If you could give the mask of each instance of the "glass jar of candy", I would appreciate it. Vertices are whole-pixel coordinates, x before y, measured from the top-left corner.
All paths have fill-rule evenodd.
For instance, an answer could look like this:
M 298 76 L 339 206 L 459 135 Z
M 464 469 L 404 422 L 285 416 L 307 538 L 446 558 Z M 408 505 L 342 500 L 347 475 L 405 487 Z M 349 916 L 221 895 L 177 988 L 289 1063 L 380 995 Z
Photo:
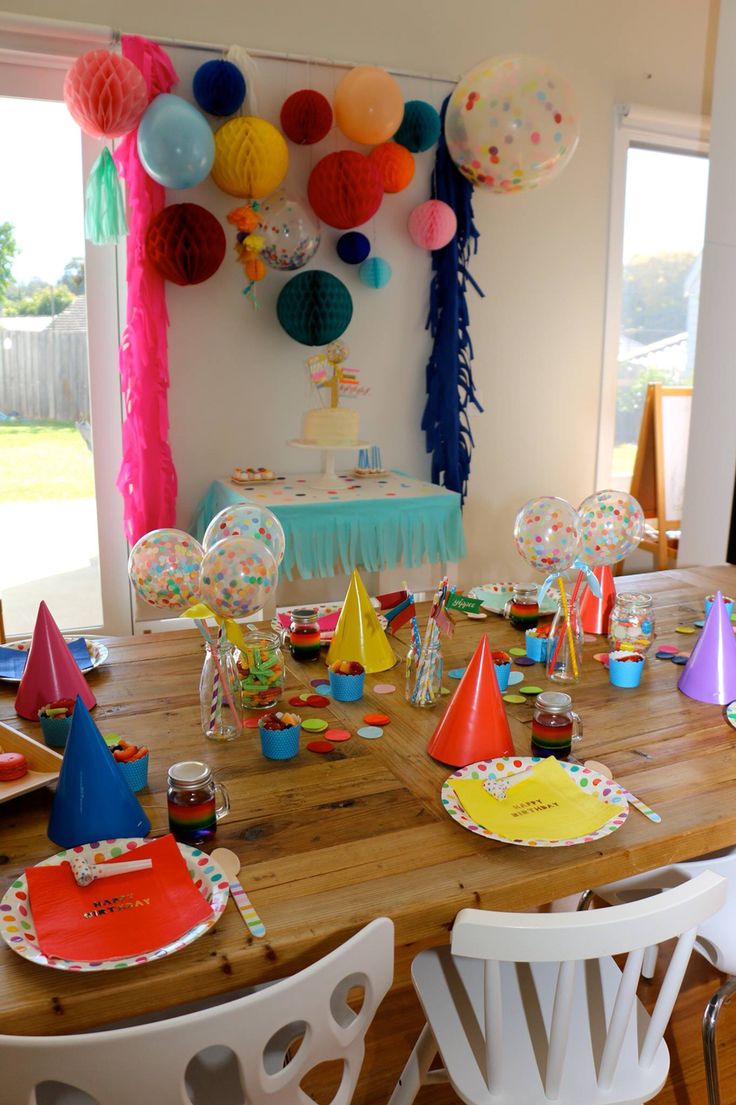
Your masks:
M 558 692 L 543 692 L 536 697 L 532 725 L 531 747 L 532 755 L 543 757 L 553 756 L 558 759 L 565 759 L 570 755 L 572 741 L 582 739 L 582 723 L 580 717 L 572 708 L 572 700 L 569 694 Z
M 293 658 L 298 661 L 313 661 L 319 658 L 321 645 L 321 641 L 317 610 L 309 608 L 292 610 L 291 620 L 288 632 L 289 649 Z
M 652 596 L 644 593 L 618 593 L 616 598 L 610 621 L 609 632 L 609 642 L 613 650 L 645 653 L 653 642 L 655 635 L 655 622 Z
M 537 585 L 533 583 L 521 583 L 513 585 L 512 597 L 507 602 L 504 608 L 504 614 L 514 628 L 522 630 L 530 629 L 537 626 L 539 615 L 539 608 L 537 600 Z
M 239 669 L 241 677 L 241 688 L 243 704 L 246 709 L 261 710 L 270 708 L 277 703 L 282 694 L 285 680 L 285 667 L 280 634 L 262 631 L 255 633 L 248 633 L 240 652 Z
M 169 767 L 167 785 L 167 800 L 169 827 L 175 838 L 182 843 L 197 844 L 212 839 L 215 835 L 217 822 L 230 811 L 229 794 L 223 784 L 214 781 L 209 765 L 195 761 L 181 761 Z
M 200 709 L 202 732 L 210 739 L 216 741 L 232 741 L 241 733 L 241 718 L 242 702 L 240 680 L 235 649 L 225 637 L 206 645 L 205 658 L 200 678 Z

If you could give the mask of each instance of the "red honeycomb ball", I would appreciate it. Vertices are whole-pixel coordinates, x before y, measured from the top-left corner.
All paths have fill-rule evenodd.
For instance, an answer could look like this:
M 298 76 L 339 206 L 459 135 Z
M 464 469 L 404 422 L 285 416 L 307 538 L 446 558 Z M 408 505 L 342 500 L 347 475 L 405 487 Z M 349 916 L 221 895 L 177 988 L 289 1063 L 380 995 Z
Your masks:
M 333 116 L 332 109 L 329 102 L 324 95 L 314 90 L 302 89 L 289 96 L 281 107 L 280 120 L 282 130 L 292 142 L 302 145 L 310 145 L 321 141 L 329 132 L 332 126 Z
M 146 254 L 149 261 L 164 278 L 182 286 L 201 283 L 211 277 L 218 269 L 224 258 L 226 250 L 226 237 L 222 227 L 214 215 L 199 205 L 188 203 L 168 205 L 154 217 L 149 225 L 146 236 Z
M 319 161 L 312 171 L 308 185 L 308 196 L 310 204 L 316 215 L 329 225 L 339 229 L 349 229 L 363 224 L 374 215 L 380 206 L 383 196 L 383 183 L 379 172 L 367 157 L 357 152 L 349 151 L 339 151 L 326 156 Z

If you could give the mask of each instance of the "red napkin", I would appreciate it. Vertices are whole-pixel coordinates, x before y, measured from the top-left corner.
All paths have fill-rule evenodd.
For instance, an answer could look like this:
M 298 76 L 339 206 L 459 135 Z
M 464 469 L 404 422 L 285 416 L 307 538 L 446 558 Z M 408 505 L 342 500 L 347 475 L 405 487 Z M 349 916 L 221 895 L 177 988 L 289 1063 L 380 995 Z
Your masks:
M 173 836 L 169 834 L 108 861 L 109 865 L 134 859 L 151 858 L 152 868 L 96 880 L 86 888 L 77 885 L 68 863 L 46 867 L 33 867 L 26 870 L 32 914 L 41 951 L 46 955 L 69 959 L 92 961 L 143 955 L 179 938 L 198 923 L 211 916 L 212 910 L 195 886 Z

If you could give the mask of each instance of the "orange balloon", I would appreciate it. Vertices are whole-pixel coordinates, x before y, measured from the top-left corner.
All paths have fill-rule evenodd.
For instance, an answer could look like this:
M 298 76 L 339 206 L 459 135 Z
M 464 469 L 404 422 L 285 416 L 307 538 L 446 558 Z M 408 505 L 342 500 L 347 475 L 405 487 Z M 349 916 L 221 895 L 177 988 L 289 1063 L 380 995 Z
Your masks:
M 406 148 L 394 142 L 388 142 L 376 147 L 369 153 L 368 158 L 375 166 L 380 174 L 385 192 L 390 193 L 398 193 L 407 187 L 413 178 L 415 167 L 413 155 Z
M 367 65 L 353 68 L 338 83 L 334 97 L 334 112 L 336 123 L 345 136 L 359 144 L 376 145 L 384 142 L 392 137 L 402 122 L 404 107 L 403 95 L 397 81 L 383 69 Z

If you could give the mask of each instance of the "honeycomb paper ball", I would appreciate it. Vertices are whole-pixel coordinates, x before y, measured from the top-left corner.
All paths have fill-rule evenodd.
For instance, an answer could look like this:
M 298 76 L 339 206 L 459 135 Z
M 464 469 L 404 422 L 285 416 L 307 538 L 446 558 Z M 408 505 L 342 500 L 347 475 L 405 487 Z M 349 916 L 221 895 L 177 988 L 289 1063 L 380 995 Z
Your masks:
M 408 224 L 409 233 L 415 244 L 424 249 L 435 250 L 442 248 L 450 242 L 456 233 L 457 221 L 455 213 L 449 205 L 440 200 L 428 200 L 414 208 L 409 217 Z
M 413 153 L 425 151 L 435 145 L 439 138 L 441 129 L 440 117 L 436 109 L 429 103 L 419 100 L 407 101 L 404 107 L 404 115 L 401 125 L 394 136 L 394 141 L 400 144 Z
M 281 107 L 280 119 L 282 130 L 292 142 L 302 145 L 310 145 L 321 141 L 329 132 L 332 126 L 333 116 L 332 109 L 326 97 L 319 92 L 309 89 L 302 89 L 289 96 Z
M 230 195 L 252 199 L 265 197 L 278 188 L 286 175 L 288 167 L 288 151 L 286 143 L 279 130 L 264 119 L 254 116 L 239 116 L 224 123 L 215 133 L 215 158 L 212 170 L 212 178 L 219 188 Z
M 201 283 L 213 275 L 222 263 L 226 250 L 226 237 L 222 227 L 214 215 L 199 205 L 188 203 L 168 205 L 152 219 L 146 234 L 146 255 L 149 261 L 165 279 L 182 286 Z
M 403 146 L 395 142 L 387 142 L 373 149 L 368 156 L 369 161 L 376 167 L 382 179 L 384 191 L 388 193 L 398 193 L 407 187 L 413 178 L 415 166 L 412 154 Z
M 335 275 L 319 270 L 309 270 L 292 277 L 282 288 L 277 301 L 277 317 L 282 327 L 291 338 L 307 346 L 319 346 L 328 344 L 341 336 L 351 321 L 353 310 L 352 298 L 346 286 Z
M 65 77 L 63 91 L 65 101 L 70 114 L 85 133 L 95 138 L 114 138 L 126 134 L 138 124 L 148 104 L 148 92 L 143 75 L 131 60 L 106 50 L 94 50 L 80 56 L 69 69 Z
M 340 151 L 329 154 L 320 160 L 311 172 L 308 185 L 308 196 L 311 207 L 321 220 L 338 229 L 348 229 L 363 224 L 374 215 L 380 206 L 383 196 L 383 185 L 379 172 L 365 155 L 352 151 Z
M 359 231 L 350 231 L 340 236 L 336 248 L 339 257 L 344 263 L 356 265 L 362 262 L 369 256 L 371 248 L 369 239 Z
M 376 145 L 389 140 L 401 124 L 404 108 L 403 98 L 400 87 L 395 79 L 383 69 L 368 65 L 363 65 L 352 69 L 341 78 L 335 90 L 334 99 L 335 122 L 346 137 L 359 144 Z
M 222 59 L 213 59 L 201 65 L 195 73 L 193 80 L 193 94 L 196 101 L 203 110 L 212 115 L 219 116 L 233 115 L 240 107 L 244 101 L 246 93 L 246 82 L 240 69 L 232 62 Z
M 376 256 L 365 260 L 360 266 L 359 273 L 359 277 L 363 284 L 374 289 L 380 289 L 387 285 L 391 278 L 392 272 L 391 266 L 385 259 Z

